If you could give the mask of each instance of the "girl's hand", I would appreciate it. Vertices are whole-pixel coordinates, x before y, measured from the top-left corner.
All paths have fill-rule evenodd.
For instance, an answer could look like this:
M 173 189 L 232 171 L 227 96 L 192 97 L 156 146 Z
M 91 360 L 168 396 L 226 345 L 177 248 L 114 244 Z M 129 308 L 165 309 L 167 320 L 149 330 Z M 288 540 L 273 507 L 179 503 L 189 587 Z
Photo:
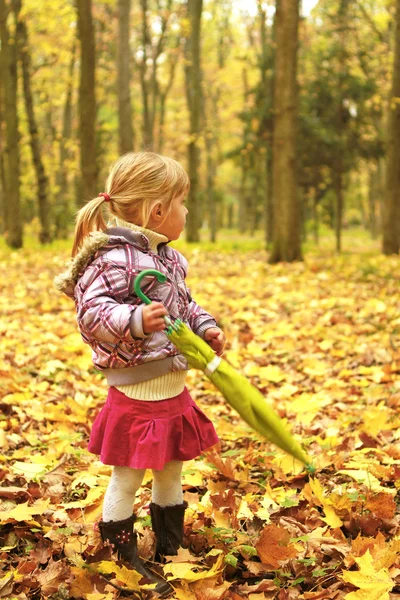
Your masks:
M 224 334 L 222 330 L 216 327 L 206 329 L 204 336 L 205 341 L 207 341 L 211 347 L 216 353 L 218 356 L 222 355 L 225 344 L 226 339 Z
M 166 325 L 164 321 L 163 316 L 168 314 L 167 310 L 161 302 L 151 302 L 151 304 L 144 306 L 142 311 L 143 331 L 146 335 L 147 334 L 157 331 L 161 331 L 165 329 Z

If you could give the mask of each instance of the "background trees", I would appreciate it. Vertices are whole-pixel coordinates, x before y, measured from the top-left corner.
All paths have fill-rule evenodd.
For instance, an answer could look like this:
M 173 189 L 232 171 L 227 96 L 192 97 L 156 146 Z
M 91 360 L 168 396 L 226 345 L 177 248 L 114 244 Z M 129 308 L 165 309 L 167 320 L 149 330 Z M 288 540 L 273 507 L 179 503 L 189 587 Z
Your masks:
M 279 78 L 281 45 L 278 15 L 287 2 L 226 0 L 151 0 L 108 2 L 42 0 L 39 7 L 34 0 L 0 0 L 1 67 L 0 90 L 0 188 L 1 228 L 10 246 L 21 246 L 23 226 L 46 242 L 52 237 L 66 236 L 71 229 L 74 209 L 99 192 L 110 165 L 120 152 L 147 147 L 170 155 L 183 162 L 192 177 L 188 239 L 197 240 L 203 228 L 213 240 L 221 228 L 233 227 L 249 236 L 260 230 L 277 261 L 285 256 L 276 250 L 285 237 L 289 242 L 287 260 L 301 257 L 300 242 L 312 231 L 315 238 L 328 227 L 335 231 L 339 251 L 342 228 L 354 223 L 369 229 L 374 236 L 382 234 L 382 220 L 385 213 L 383 251 L 399 252 L 400 227 L 396 228 L 399 201 L 398 114 L 398 31 L 397 0 L 327 0 L 317 3 L 310 14 L 310 0 L 305 0 L 292 39 L 298 34 L 297 75 L 292 81 L 290 118 L 282 135 L 280 103 L 286 84 Z M 292 160 L 282 163 L 282 144 L 292 145 Z M 297 198 L 297 205 L 286 212 L 287 198 Z M 284 214 L 295 217 L 289 223 Z

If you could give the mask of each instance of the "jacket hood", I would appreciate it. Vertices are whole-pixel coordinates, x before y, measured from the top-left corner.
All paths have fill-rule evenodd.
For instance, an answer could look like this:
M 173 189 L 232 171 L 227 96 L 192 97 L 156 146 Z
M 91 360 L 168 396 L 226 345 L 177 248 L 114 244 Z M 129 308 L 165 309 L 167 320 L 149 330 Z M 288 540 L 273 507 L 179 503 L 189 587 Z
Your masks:
M 82 247 L 74 258 L 66 264 L 66 270 L 54 279 L 54 284 L 57 290 L 64 293 L 69 297 L 74 298 L 74 289 L 81 273 L 92 261 L 96 253 L 101 249 L 107 251 L 124 244 L 130 244 L 143 251 L 149 249 L 149 243 L 147 238 L 144 234 L 121 227 L 112 227 L 103 232 L 96 231 L 89 234 L 84 240 Z

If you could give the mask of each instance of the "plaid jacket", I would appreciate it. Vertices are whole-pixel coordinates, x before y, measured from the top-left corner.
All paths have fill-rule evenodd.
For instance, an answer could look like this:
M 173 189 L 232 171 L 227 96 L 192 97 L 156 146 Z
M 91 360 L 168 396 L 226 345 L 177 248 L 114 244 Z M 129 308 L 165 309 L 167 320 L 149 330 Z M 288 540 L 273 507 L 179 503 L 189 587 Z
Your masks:
M 151 300 L 162 302 L 173 319 L 180 318 L 196 333 L 202 337 L 208 328 L 217 326 L 214 318 L 195 303 L 185 283 L 188 263 L 180 253 L 164 244 L 159 247 L 159 254 L 152 251 L 145 235 L 123 227 L 115 227 L 103 232 L 92 233 L 86 240 L 84 246 L 69 266 L 68 271 L 55 280 L 56 287 L 75 300 L 78 324 L 83 340 L 92 347 L 94 365 L 105 374 L 110 385 L 122 385 L 142 382 L 173 371 L 188 369 L 187 362 L 162 331 L 145 335 L 142 328 L 142 316 L 143 304 L 134 293 L 134 279 L 144 269 L 156 269 L 167 276 L 165 283 L 159 283 L 155 277 L 144 278 L 141 286 L 143 291 Z

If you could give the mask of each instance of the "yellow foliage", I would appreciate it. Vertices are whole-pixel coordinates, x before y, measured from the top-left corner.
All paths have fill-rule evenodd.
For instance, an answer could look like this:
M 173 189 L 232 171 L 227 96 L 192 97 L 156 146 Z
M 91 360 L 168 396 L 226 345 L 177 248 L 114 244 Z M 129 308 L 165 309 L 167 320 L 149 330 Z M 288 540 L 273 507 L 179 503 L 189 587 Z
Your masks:
M 371 555 L 369 549 L 364 555 L 355 559 L 359 569 L 358 571 L 344 571 L 342 574 L 343 580 L 359 588 L 356 592 L 351 592 L 345 595 L 345 600 L 389 600 L 389 591 L 393 588 L 394 583 L 386 568 L 377 569 Z

